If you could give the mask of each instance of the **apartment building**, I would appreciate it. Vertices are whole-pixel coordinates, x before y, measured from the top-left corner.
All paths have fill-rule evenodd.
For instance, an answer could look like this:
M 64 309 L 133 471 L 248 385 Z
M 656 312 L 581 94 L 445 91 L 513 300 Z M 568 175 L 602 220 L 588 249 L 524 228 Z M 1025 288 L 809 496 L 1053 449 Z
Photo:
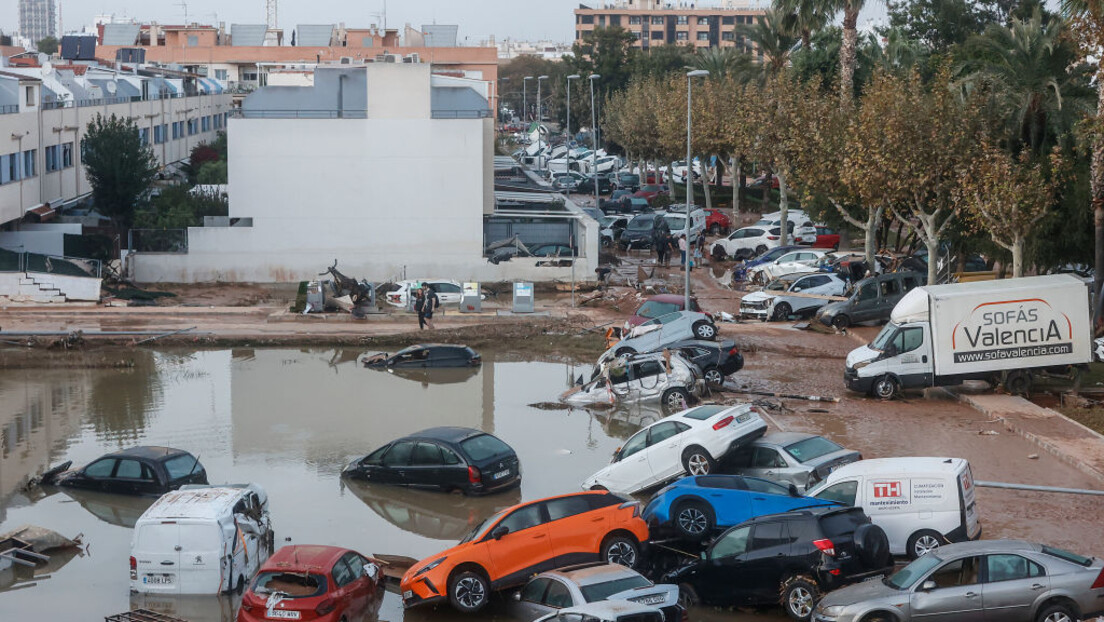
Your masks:
M 36 42 L 44 38 L 57 35 L 57 20 L 55 0 L 19 0 L 19 13 L 20 35 L 32 43 Z
M 669 44 L 692 45 L 699 48 L 720 47 L 750 47 L 737 32 L 738 26 L 754 24 L 765 12 L 759 4 L 723 0 L 712 5 L 700 2 L 670 2 L 659 0 L 619 0 L 602 4 L 594 8 L 584 5 L 574 10 L 576 40 L 581 39 L 585 33 L 601 28 L 616 26 L 627 30 L 635 36 L 634 46 L 640 48 Z

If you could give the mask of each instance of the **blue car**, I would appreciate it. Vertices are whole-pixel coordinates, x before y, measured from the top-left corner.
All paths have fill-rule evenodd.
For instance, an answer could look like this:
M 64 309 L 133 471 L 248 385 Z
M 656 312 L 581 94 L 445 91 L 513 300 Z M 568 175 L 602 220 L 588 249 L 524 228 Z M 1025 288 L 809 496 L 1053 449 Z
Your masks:
M 718 474 L 685 477 L 662 489 L 654 495 L 644 508 L 642 516 L 649 525 L 653 538 L 671 533 L 688 540 L 702 540 L 715 530 L 720 531 L 758 516 L 781 513 L 801 508 L 838 505 L 831 501 L 801 496 L 793 484 L 789 488 L 760 478 Z

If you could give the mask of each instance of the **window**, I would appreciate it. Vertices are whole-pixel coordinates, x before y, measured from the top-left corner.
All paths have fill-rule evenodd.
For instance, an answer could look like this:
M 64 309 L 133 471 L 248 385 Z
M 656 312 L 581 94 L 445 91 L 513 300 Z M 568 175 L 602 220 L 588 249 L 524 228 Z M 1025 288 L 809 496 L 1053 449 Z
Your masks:
M 473 461 L 481 461 L 493 456 L 511 453 L 510 447 L 496 437 L 488 434 L 482 434 L 461 441 L 460 446 Z
M 332 576 L 337 586 L 341 587 L 349 584 L 356 578 L 352 570 L 348 565 L 343 557 L 336 562 L 332 569 Z
M 906 292 L 910 291 L 918 286 L 918 282 L 916 278 L 910 276 L 903 279 L 904 289 Z
M 780 521 L 771 523 L 760 523 L 754 526 L 752 537 L 749 550 L 759 550 L 784 545 L 790 542 L 787 526 L 785 522 Z
M 873 283 L 868 283 L 861 288 L 858 293 L 857 300 L 860 301 L 873 300 L 877 298 L 877 286 Z
M 743 527 L 732 530 L 721 536 L 713 546 L 709 554 L 710 559 L 718 559 L 731 556 L 738 556 L 744 554 L 747 550 L 748 537 L 751 529 L 750 527 Z
M 355 578 L 357 578 L 365 576 L 365 559 L 354 553 L 348 553 L 344 556 Z
M 182 478 L 203 470 L 203 466 L 198 462 L 198 458 L 191 455 L 180 455 L 169 459 L 164 462 L 164 466 L 168 474 L 170 480 L 174 480 Z
M 676 17 L 676 23 L 679 25 L 686 25 L 689 23 L 688 20 L 688 16 L 682 15 L 680 15 Z
M 569 496 L 549 501 L 545 503 L 548 515 L 550 520 L 557 520 L 590 511 L 591 507 L 584 496 Z
M 652 426 L 650 430 L 649 446 L 654 446 L 685 431 L 689 426 L 675 422 L 668 421 Z
M 501 521 L 496 529 L 503 526 L 508 528 L 508 533 L 515 533 L 542 524 L 541 503 L 534 503 L 517 510 Z
M 141 145 L 145 146 L 149 144 L 149 130 L 146 128 L 140 128 L 139 131 Z
M 543 596 L 551 580 L 546 578 L 538 578 L 529 582 L 522 590 L 520 594 L 520 600 L 528 602 L 539 603 L 543 600 Z
M 609 26 L 621 26 L 621 15 L 611 15 L 609 18 Z
M 665 25 L 665 18 L 662 16 L 651 16 L 651 25 Z
M 160 144 L 164 142 L 162 127 L 161 125 L 157 125 L 153 127 L 154 144 Z
M 172 122 L 172 139 L 175 140 L 180 137 L 180 130 L 178 122 Z
M 631 31 L 631 34 L 635 37 L 633 38 L 638 39 L 638 40 L 642 38 L 644 33 L 643 33 L 639 31 Z
M 5 157 L 8 159 L 8 165 L 5 169 L 5 177 L 4 184 L 13 181 L 18 181 L 20 177 L 19 161 L 18 154 L 12 154 Z
M 103 478 L 110 477 L 114 469 L 115 461 L 114 459 L 102 459 L 91 464 L 84 469 L 84 474 L 89 477 L 96 478 Z
M 45 149 L 45 168 L 46 172 L 52 172 L 57 170 L 60 168 L 59 157 L 58 159 L 59 148 L 56 146 L 47 146 Z
M 629 439 L 622 448 L 619 458 L 622 460 L 629 457 L 645 448 L 647 439 L 648 430 L 642 430 Z
M 819 458 L 833 452 L 841 450 L 841 446 L 823 437 L 818 436 L 814 436 L 791 444 L 784 447 L 785 451 L 795 459 L 800 462 L 805 462 Z
M 122 478 L 151 481 L 154 479 L 149 469 L 140 462 L 136 460 L 125 459 L 120 461 L 119 459 L 115 477 Z
M 987 582 L 995 582 L 1045 576 L 1045 571 L 1040 565 L 1019 555 L 1008 554 L 988 555 L 986 561 L 988 575 Z
M 217 80 L 224 81 L 228 80 L 228 69 L 215 69 L 215 77 Z
M 894 341 L 898 353 L 905 353 L 918 349 L 923 343 L 923 332 L 921 328 L 917 327 L 906 328 L 899 331 Z
M 883 298 L 884 297 L 895 295 L 899 292 L 899 285 L 897 281 L 893 279 L 887 279 L 880 282 L 880 287 Z
M 629 25 L 640 25 L 642 22 L 642 17 L 637 15 L 629 16 Z
M 432 443 L 419 442 L 413 451 L 411 464 L 415 466 L 438 466 L 444 463 L 440 447 Z
M 936 583 L 937 588 L 943 588 L 973 585 L 978 583 L 979 557 L 967 557 L 950 562 L 941 567 L 927 578 Z
M 187 47 L 198 47 L 198 36 L 194 35 L 187 35 Z
M 594 15 L 582 15 L 578 17 L 581 24 L 594 24 Z
M 773 482 L 756 478 L 745 478 L 744 481 L 749 491 L 760 493 L 789 496 L 789 489 Z
M 697 25 L 702 26 L 706 26 L 710 25 L 710 18 L 708 17 L 698 17 L 697 20 Z
M 633 364 L 633 375 L 634 379 L 650 378 L 664 374 L 664 367 L 659 361 L 651 360 Z
M 734 33 L 731 31 L 725 31 L 721 33 L 721 37 L 723 41 L 734 41 Z
M 404 441 L 393 444 L 389 451 L 384 455 L 382 463 L 385 466 L 406 466 L 409 462 L 414 447 L 414 443 L 410 441 Z
M 778 468 L 785 467 L 786 463 L 776 451 L 772 449 L 764 447 L 756 447 L 754 451 L 752 463 L 752 468 Z
M 33 86 L 25 87 L 25 103 L 27 107 L 33 107 L 36 105 L 35 90 Z
M 598 25 L 601 26 L 605 26 L 606 24 L 606 16 L 602 15 L 598 15 Z
M 557 608 L 571 607 L 574 603 L 570 593 L 565 585 L 559 581 L 554 580 L 550 582 L 544 598 L 544 604 L 550 607 Z
M 852 480 L 839 483 L 826 488 L 815 496 L 820 499 L 838 502 L 847 505 L 854 505 L 858 484 L 856 480 Z
M 696 36 L 697 40 L 700 41 L 708 41 L 709 39 L 709 34 L 710 33 L 702 31 L 704 32 L 698 32 Z
M 36 174 L 36 169 L 37 149 L 32 149 L 23 152 L 23 178 L 34 177 Z
M 71 141 L 62 145 L 62 168 L 69 168 L 74 165 L 73 156 L 73 149 L 74 145 Z
M 722 19 L 722 24 L 725 25 L 732 25 L 736 22 L 733 16 L 723 16 Z

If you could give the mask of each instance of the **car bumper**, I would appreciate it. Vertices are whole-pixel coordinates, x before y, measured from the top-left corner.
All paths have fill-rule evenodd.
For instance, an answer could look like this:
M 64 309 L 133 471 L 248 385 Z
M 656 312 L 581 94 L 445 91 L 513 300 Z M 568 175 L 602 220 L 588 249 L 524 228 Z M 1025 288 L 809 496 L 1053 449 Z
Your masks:
M 765 320 L 768 316 L 768 310 L 765 308 L 758 308 L 740 307 L 740 314 L 741 318 L 752 318 L 761 320 Z
M 874 382 L 874 378 L 864 378 L 858 376 L 857 370 L 850 368 L 845 368 L 844 377 L 845 384 L 848 389 L 854 391 L 861 393 L 869 393 Z
M 486 495 L 511 489 L 520 485 L 522 478 L 519 473 L 513 477 L 500 482 L 496 482 L 492 485 L 488 486 L 481 484 L 477 486 L 473 485 L 469 488 L 468 493 L 474 496 Z
M 727 376 L 739 371 L 744 367 L 744 362 L 742 354 L 731 355 L 720 367 L 720 370 Z
M 444 588 L 439 588 L 427 577 L 422 576 L 413 581 L 409 586 L 405 586 L 402 590 L 402 600 L 404 608 L 410 608 L 425 605 L 438 603 L 447 599 L 447 595 L 438 589 Z

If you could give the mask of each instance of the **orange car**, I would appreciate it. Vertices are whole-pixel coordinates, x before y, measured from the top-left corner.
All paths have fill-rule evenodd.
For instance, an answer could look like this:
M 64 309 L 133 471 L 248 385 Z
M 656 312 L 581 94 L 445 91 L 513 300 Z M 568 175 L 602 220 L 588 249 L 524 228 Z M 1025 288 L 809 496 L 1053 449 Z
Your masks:
M 513 506 L 486 519 L 456 546 L 418 562 L 403 575 L 401 586 L 404 608 L 448 599 L 454 608 L 467 613 L 476 612 L 486 605 L 490 592 L 521 585 L 534 574 L 567 565 L 599 559 L 632 567 L 636 565 L 648 536 L 648 527 L 640 516 L 640 504 L 608 492 L 590 491 L 543 499 Z

